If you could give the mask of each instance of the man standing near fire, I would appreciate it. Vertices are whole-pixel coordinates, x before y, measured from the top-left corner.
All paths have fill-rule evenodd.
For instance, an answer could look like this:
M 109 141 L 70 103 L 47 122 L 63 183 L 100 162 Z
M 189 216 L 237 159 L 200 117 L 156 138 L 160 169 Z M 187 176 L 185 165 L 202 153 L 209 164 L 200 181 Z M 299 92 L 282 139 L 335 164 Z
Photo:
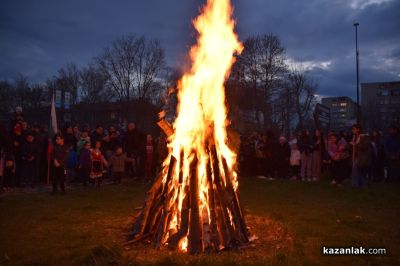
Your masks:
M 53 189 L 52 194 L 56 194 L 58 190 L 59 185 L 60 187 L 61 193 L 65 193 L 65 182 L 67 170 L 67 166 L 68 154 L 69 150 L 67 146 L 67 145 L 64 144 L 64 138 L 61 134 L 57 134 L 55 139 L 56 143 L 52 155 L 52 161 L 54 168 L 53 185 Z

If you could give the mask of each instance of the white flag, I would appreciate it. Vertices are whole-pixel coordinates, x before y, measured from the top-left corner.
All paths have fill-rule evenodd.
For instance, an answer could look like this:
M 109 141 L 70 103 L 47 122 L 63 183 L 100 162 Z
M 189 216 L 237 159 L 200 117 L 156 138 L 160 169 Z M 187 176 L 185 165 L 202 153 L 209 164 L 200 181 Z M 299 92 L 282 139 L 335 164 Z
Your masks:
M 57 122 L 56 113 L 55 105 L 54 94 L 53 94 L 52 98 L 51 109 L 50 126 L 49 130 L 52 130 L 52 134 L 51 135 L 57 134 L 58 132 Z

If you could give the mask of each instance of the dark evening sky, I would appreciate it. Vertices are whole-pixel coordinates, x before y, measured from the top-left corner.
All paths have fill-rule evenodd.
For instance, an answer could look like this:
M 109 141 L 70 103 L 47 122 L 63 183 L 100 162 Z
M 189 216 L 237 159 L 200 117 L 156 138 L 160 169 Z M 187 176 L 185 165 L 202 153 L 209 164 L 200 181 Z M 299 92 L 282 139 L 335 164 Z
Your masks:
M 195 35 L 190 21 L 197 15 L 200 6 L 205 1 L 193 0 L 114 0 L 35 0 L 1 0 L 0 7 L 0 79 L 12 79 L 20 72 L 35 82 L 42 82 L 56 73 L 58 69 L 71 62 L 83 67 L 106 46 L 119 37 L 129 34 L 143 35 L 149 38 L 159 38 L 165 50 L 168 64 L 178 66 L 182 63 Z M 282 0 L 278 1 L 264 0 L 233 0 L 237 22 L 236 30 L 241 40 L 253 34 L 273 33 L 279 37 L 286 48 L 286 55 L 289 63 L 301 64 L 313 74 L 319 83 L 318 95 L 346 95 L 355 97 L 355 33 L 353 25 L 355 21 L 359 22 L 360 74 L 361 82 L 390 81 L 400 80 L 400 0 Z

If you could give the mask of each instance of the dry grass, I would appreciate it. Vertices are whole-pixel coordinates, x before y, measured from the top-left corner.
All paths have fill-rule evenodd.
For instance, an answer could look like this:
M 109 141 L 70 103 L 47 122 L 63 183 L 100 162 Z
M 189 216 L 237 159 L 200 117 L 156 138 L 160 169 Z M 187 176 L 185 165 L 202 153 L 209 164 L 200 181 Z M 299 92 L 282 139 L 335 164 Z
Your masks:
M 156 250 L 146 243 L 139 243 L 124 249 L 123 242 L 133 220 L 134 208 L 141 205 L 148 186 L 130 182 L 117 186 L 112 185 L 86 191 L 74 190 L 64 195 L 52 196 L 44 192 L 28 194 L 8 195 L 0 198 L 0 265 L 339 265 L 399 265 L 400 245 L 399 215 L 400 199 L 399 187 L 379 183 L 366 190 L 357 190 L 346 186 L 340 189 L 331 187 L 326 183 L 303 183 L 288 181 L 270 181 L 254 179 L 246 179 L 241 181 L 241 196 L 248 226 L 258 239 L 239 251 L 230 251 L 213 254 L 192 256 L 167 250 Z M 386 256 L 364 256 L 360 257 L 348 256 L 322 256 L 321 249 L 323 245 L 330 246 L 341 246 L 358 245 L 387 248 L 390 253 Z

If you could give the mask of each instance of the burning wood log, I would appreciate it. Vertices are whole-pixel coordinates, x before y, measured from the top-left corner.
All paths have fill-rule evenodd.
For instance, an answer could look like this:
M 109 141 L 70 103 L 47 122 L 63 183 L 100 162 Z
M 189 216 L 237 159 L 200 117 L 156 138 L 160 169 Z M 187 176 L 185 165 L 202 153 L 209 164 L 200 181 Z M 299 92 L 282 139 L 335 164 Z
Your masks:
M 189 253 L 192 254 L 198 253 L 202 251 L 202 243 L 200 235 L 201 235 L 200 217 L 199 208 L 199 194 L 197 174 L 197 157 L 195 156 L 190 166 L 190 172 L 189 176 L 190 180 L 190 221 L 188 239 L 188 243 Z
M 164 118 L 166 113 L 162 113 L 158 124 L 168 137 L 169 155 L 163 165 L 163 169 L 147 195 L 142 209 L 135 221 L 127 243 L 134 243 L 148 238 L 156 248 L 168 247 L 193 254 L 235 248 L 248 242 L 247 229 L 238 196 L 238 183 L 236 178 L 235 165 L 236 154 L 227 146 L 225 97 L 224 90 L 224 79 L 227 75 L 234 60 L 233 55 L 241 52 L 241 45 L 233 31 L 234 23 L 231 17 L 231 8 L 229 0 L 208 0 L 203 13 L 195 21 L 195 26 L 199 33 L 199 43 L 191 50 L 192 68 L 178 83 L 179 95 L 178 115 L 172 127 Z

